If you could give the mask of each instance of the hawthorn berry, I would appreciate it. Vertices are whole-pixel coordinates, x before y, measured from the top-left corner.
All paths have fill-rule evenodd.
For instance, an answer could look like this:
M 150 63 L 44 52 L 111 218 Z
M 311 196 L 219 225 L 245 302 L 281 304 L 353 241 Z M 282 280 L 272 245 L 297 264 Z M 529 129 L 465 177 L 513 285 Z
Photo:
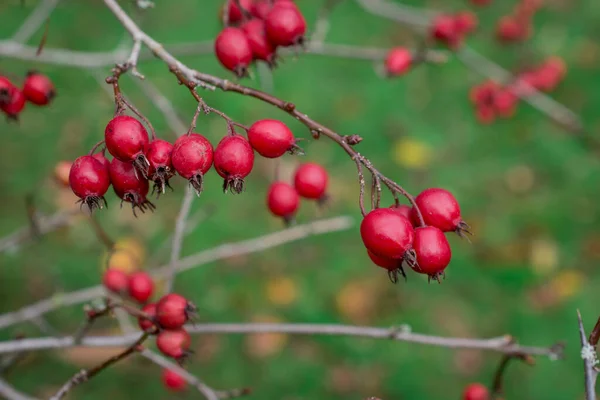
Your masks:
M 478 383 L 472 383 L 467 386 L 464 391 L 463 396 L 463 400 L 490 400 L 490 396 L 487 387 L 482 384 Z
M 59 161 L 54 168 L 54 177 L 57 182 L 63 186 L 68 187 L 69 185 L 69 176 L 71 167 L 73 163 L 69 161 Z
M 397 205 L 395 204 L 389 207 L 389 208 L 396 212 L 397 213 L 405 217 L 410 219 L 410 215 L 412 208 L 412 207 L 407 205 L 401 204 Z
M 108 171 L 110 165 L 110 161 L 106 158 L 105 153 L 105 148 L 104 150 L 98 153 L 92 155 L 94 156 L 91 156 L 102 163 L 102 164 L 107 170 Z
M 322 202 L 326 199 L 326 191 L 328 183 L 328 174 L 324 167 L 315 163 L 304 163 L 297 168 L 294 177 L 294 186 L 298 194 L 302 197 L 309 199 L 313 199 Z
M 18 90 L 16 86 L 6 77 L 0 75 L 0 106 L 8 104 L 11 100 L 12 95 L 15 90 Z
M 23 87 L 23 93 L 27 101 L 40 106 L 49 104 L 56 94 L 54 86 L 48 77 L 42 74 L 35 72 L 30 72 L 26 78 Z
M 130 162 L 123 162 L 114 157 L 109 166 L 110 179 L 114 190 L 118 197 L 123 201 L 131 203 L 134 216 L 136 216 L 136 207 L 143 213 L 147 210 L 154 211 L 155 205 L 146 199 L 149 189 L 149 183 L 145 178 L 139 175 L 135 167 Z
M 496 35 L 497 39 L 503 42 L 512 42 L 519 41 L 525 39 L 528 35 L 528 27 L 520 20 L 513 16 L 509 15 L 501 18 L 498 22 L 496 29 Z
M 446 237 L 442 231 L 436 227 L 432 226 L 420 227 L 415 229 L 413 247 L 416 254 L 416 263 L 408 263 L 417 272 L 425 274 L 434 279 L 438 279 L 450 262 L 451 258 L 451 249 Z
M 214 152 L 214 165 L 215 169 L 220 176 L 224 178 L 223 187 L 224 193 L 229 189 L 233 193 L 241 193 L 244 189 L 244 179 L 252 170 L 254 162 L 254 152 L 249 142 L 242 135 L 227 135 L 218 144 Z
M 175 392 L 179 392 L 185 389 L 187 385 L 187 383 L 185 379 L 174 371 L 169 369 L 163 369 L 162 376 L 162 381 L 165 387 L 170 390 Z
M 431 28 L 431 34 L 433 38 L 445 44 L 448 48 L 454 49 L 458 47 L 461 41 L 462 37 L 460 30 L 458 28 L 455 17 L 453 15 L 441 14 L 433 20 Z
M 361 223 L 360 232 L 365 247 L 375 255 L 381 257 L 399 260 L 405 259 L 410 260 L 414 259 L 414 252 L 412 248 L 414 237 L 414 229 L 409 219 L 389 208 L 380 208 L 373 210 L 366 215 Z
M 0 109 L 6 114 L 8 118 L 14 120 L 18 120 L 18 116 L 20 112 L 24 109 L 26 101 L 25 97 L 22 91 L 16 88 L 11 92 L 9 99 L 4 102 L 0 102 Z
M 105 142 L 106 148 L 112 156 L 119 160 L 119 161 L 133 163 L 138 171 L 146 178 L 149 164 L 144 151 L 149 142 L 148 133 L 142 124 L 136 119 L 130 116 L 122 115 L 114 118 L 108 123 L 105 129 Z
M 402 47 L 396 47 L 389 50 L 384 65 L 386 74 L 390 77 L 395 76 L 399 76 L 404 74 L 409 71 L 413 63 L 413 56 L 410 50 L 406 48 Z
M 189 334 L 184 328 L 173 330 L 164 330 L 160 331 L 156 338 L 157 347 L 164 355 L 175 359 L 179 362 L 181 362 L 190 354 L 189 348 L 191 343 L 191 339 Z
M 158 329 L 154 321 L 156 317 L 156 313 L 157 305 L 156 303 L 149 303 L 144 306 L 141 311 L 148 315 L 151 319 L 140 317 L 138 317 L 138 324 L 141 330 L 146 332 L 153 333 L 157 332 Z
M 89 155 L 78 157 L 72 164 L 69 174 L 69 184 L 74 194 L 80 198 L 79 202 L 88 206 L 91 212 L 95 208 L 101 208 L 106 205 L 106 201 L 103 196 L 107 191 L 111 183 L 109 176 L 109 172 L 100 161 Z
M 462 11 L 457 13 L 454 15 L 456 28 L 461 34 L 467 34 L 472 32 L 476 29 L 478 24 L 478 20 L 477 16 L 473 13 L 469 11 Z
M 272 9 L 274 4 L 293 6 L 296 7 L 295 3 L 291 0 L 254 0 L 250 10 L 252 15 L 257 18 L 264 20 L 266 19 L 268 14 Z
M 276 216 L 284 218 L 286 223 L 290 223 L 298 209 L 300 200 L 297 191 L 290 185 L 284 182 L 273 182 L 270 187 L 267 196 L 267 205 L 271 213 Z
M 147 157 L 149 163 L 148 174 L 148 178 L 154 182 L 154 188 L 159 194 L 165 192 L 165 188 L 170 186 L 168 181 L 174 174 L 174 169 L 171 160 L 173 145 L 167 141 L 159 139 L 155 139 L 149 143 L 145 151 L 146 159 Z
M 213 164 L 213 148 L 211 143 L 202 135 L 195 133 L 182 136 L 178 138 L 174 145 L 171 158 L 173 166 L 179 175 L 188 180 L 195 190 L 198 195 L 202 192 L 203 186 L 203 178 Z
M 367 254 L 371 260 L 375 265 L 387 270 L 389 278 L 395 284 L 398 280 L 398 274 L 401 274 L 406 280 L 406 275 L 402 266 L 403 259 L 393 259 L 379 256 L 367 249 Z
M 148 299 L 152 296 L 154 289 L 154 283 L 150 275 L 143 271 L 139 271 L 134 273 L 130 275 L 128 285 L 128 292 L 131 297 L 140 303 L 146 303 Z
M 234 72 L 239 77 L 243 77 L 247 75 L 247 69 L 253 59 L 253 53 L 251 45 L 244 31 L 238 28 L 232 27 L 227 27 L 220 32 L 215 41 L 214 47 L 216 56 L 219 61 L 225 68 Z
M 514 115 L 518 101 L 518 97 L 514 94 L 512 90 L 508 89 L 500 89 L 494 94 L 493 101 L 493 105 L 496 113 L 500 116 L 506 118 L 512 117 Z
M 242 29 L 246 35 L 251 48 L 254 60 L 262 60 L 266 62 L 271 66 L 275 66 L 275 46 L 267 39 L 264 20 L 256 19 L 252 19 L 242 25 Z
M 255 122 L 248 131 L 248 139 L 252 147 L 262 156 L 268 158 L 276 158 L 281 156 L 286 152 L 291 152 L 296 148 L 294 136 L 290 129 L 281 121 L 270 119 L 264 119 Z
M 279 46 L 283 46 L 302 45 L 304 41 L 304 36 L 306 32 L 306 22 L 301 12 L 293 3 L 287 2 L 277 2 L 272 8 L 267 15 L 265 21 L 266 34 L 272 44 Z
M 426 225 L 437 227 L 444 232 L 456 231 L 461 236 L 465 233 L 469 233 L 469 226 L 462 220 L 461 215 L 460 207 L 456 199 L 449 191 L 439 188 L 430 188 L 421 192 L 415 199 L 417 205 L 422 214 L 423 219 Z M 413 223 L 418 222 L 418 217 L 415 209 L 413 208 L 411 215 Z
M 181 327 L 189 320 L 190 316 L 196 311 L 196 307 L 190 302 L 182 296 L 173 292 L 162 297 L 156 305 L 156 321 L 162 328 L 169 329 L 176 329 Z
M 103 277 L 103 285 L 109 290 L 115 293 L 122 294 L 126 292 L 128 288 L 129 283 L 129 279 L 128 275 L 124 272 L 118 269 L 114 268 L 109 268 L 104 272 Z
M 243 12 L 238 6 L 235 0 L 227 0 L 228 13 L 228 17 L 229 23 L 235 24 L 244 20 L 245 17 Z M 242 9 L 248 12 L 250 11 L 253 4 L 253 0 L 240 0 L 240 5 Z

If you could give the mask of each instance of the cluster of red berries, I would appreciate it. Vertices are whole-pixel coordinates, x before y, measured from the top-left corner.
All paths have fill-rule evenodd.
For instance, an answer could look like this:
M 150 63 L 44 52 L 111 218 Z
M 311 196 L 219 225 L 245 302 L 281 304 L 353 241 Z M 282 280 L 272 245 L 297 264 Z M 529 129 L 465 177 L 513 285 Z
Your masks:
M 35 105 L 42 106 L 49 104 L 56 94 L 53 84 L 48 77 L 42 74 L 33 71 L 28 73 L 21 89 L 10 81 L 7 77 L 0 75 L 0 109 L 9 119 L 17 120 L 19 115 L 23 110 L 27 101 Z
M 155 138 L 149 139 L 147 131 L 141 123 L 133 117 L 121 115 L 112 119 L 106 127 L 104 143 L 108 151 L 114 158 L 110 162 L 104 155 L 104 151 L 79 157 L 72 163 L 69 174 L 69 184 L 75 194 L 80 198 L 80 202 L 87 205 L 90 209 L 99 208 L 106 204 L 104 196 L 111 184 L 118 197 L 123 201 L 131 203 L 134 210 L 138 208 L 143 212 L 148 209 L 153 210 L 154 206 L 146 197 L 149 191 L 149 180 L 154 181 L 154 189 L 159 193 L 164 193 L 170 178 L 177 174 L 189 181 L 199 195 L 202 190 L 204 176 L 214 164 L 214 168 L 220 176 L 224 178 L 223 190 L 239 194 L 244 188 L 244 179 L 252 171 L 254 163 L 254 150 L 265 158 L 277 158 L 288 152 L 293 152 L 298 149 L 293 133 L 285 124 L 277 120 L 258 120 L 247 131 L 248 139 L 231 131 L 218 144 L 215 149 L 207 138 L 200 134 L 191 132 L 180 137 L 172 144 L 167 141 Z
M 462 45 L 468 34 L 472 33 L 477 27 L 478 23 L 478 19 L 476 15 L 469 11 L 462 11 L 454 14 L 440 14 L 433 20 L 430 30 L 431 37 L 451 49 L 456 50 Z
M 415 198 L 415 202 L 421 212 L 422 222 L 416 209 L 406 205 L 394 205 L 388 208 L 377 208 L 368 213 L 363 219 L 360 229 L 362 240 L 372 261 L 378 266 L 388 270 L 389 277 L 393 282 L 397 282 L 399 273 L 406 278 L 403 267 L 404 262 L 416 272 L 427 275 L 431 278 L 438 280 L 450 262 L 451 258 L 451 249 L 444 232 L 455 232 L 462 236 L 465 232 L 470 234 L 468 225 L 462 220 L 459 204 L 453 195 L 447 190 L 436 188 L 431 188 L 423 191 Z
M 530 37 L 533 30 L 533 25 L 532 21 L 533 17 L 542 5 L 542 0 L 521 0 L 514 8 L 512 14 L 501 17 L 497 24 L 496 31 L 496 36 L 498 40 L 505 43 L 514 42 L 518 42 L 526 40 Z
M 315 200 L 321 204 L 325 202 L 327 198 L 328 173 L 325 168 L 318 164 L 309 162 L 301 165 L 296 169 L 294 176 L 294 186 L 282 181 L 275 181 L 270 185 L 267 196 L 267 205 L 271 213 L 276 216 L 283 218 L 288 223 L 292 222 L 299 207 L 301 197 L 311 200 Z
M 479 383 L 472 383 L 467 386 L 464 391 L 463 396 L 463 400 L 490 400 L 491 398 L 488 389 L 483 385 Z
M 300 10 L 292 0 L 243 0 L 239 3 L 243 10 L 232 0 L 228 0 L 226 5 L 229 25 L 220 32 L 215 41 L 215 54 L 222 65 L 229 70 L 233 71 L 238 77 L 246 76 L 249 65 L 254 61 L 258 60 L 266 62 L 272 67 L 276 64 L 276 48 L 299 45 L 303 44 L 306 31 L 306 22 Z

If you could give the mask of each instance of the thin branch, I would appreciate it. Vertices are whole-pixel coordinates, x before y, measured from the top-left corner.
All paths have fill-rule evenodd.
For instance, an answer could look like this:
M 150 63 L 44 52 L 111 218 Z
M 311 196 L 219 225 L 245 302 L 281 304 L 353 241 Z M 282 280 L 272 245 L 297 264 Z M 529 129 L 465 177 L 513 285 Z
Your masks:
M 430 24 L 431 18 L 423 12 L 423 10 L 404 5 L 397 3 L 393 3 L 383 0 L 356 0 L 359 6 L 369 13 L 388 19 L 390 19 L 401 23 L 423 29 L 427 28 Z
M 176 222 L 174 232 L 172 243 L 170 260 L 171 272 L 167 278 L 166 287 L 166 293 L 170 293 L 172 291 L 175 277 L 177 273 L 177 261 L 180 259 L 182 246 L 185 235 L 185 229 L 191 207 L 194 197 L 194 191 L 190 184 L 188 185 L 179 212 Z
M 87 334 L 92 327 L 94 323 L 97 319 L 108 315 L 112 311 L 115 306 L 114 304 L 111 304 L 107 301 L 102 309 L 98 310 L 90 309 L 92 308 L 86 310 L 86 320 L 84 323 L 73 336 L 75 344 L 80 344 L 82 340 Z
M 7 382 L 4 379 L 0 378 L 0 394 L 4 399 L 9 400 L 37 400 L 34 398 L 26 395 L 18 391 Z
M 597 356 L 594 348 L 590 344 L 587 339 L 580 312 L 581 311 L 577 310 L 578 322 L 581 345 L 582 346 L 581 353 L 584 363 L 585 388 L 586 400 L 596 400 L 595 386 L 598 373 L 595 369 L 595 367 L 598 362 Z
M 137 69 L 137 64 L 140 56 L 140 52 L 142 48 L 142 42 L 138 40 L 133 42 L 134 43 L 129 57 L 127 61 L 127 66 L 131 69 L 131 73 L 135 76 L 141 79 L 145 79 L 144 75 L 141 74 Z
M 349 45 L 325 43 L 315 43 L 311 42 L 307 47 L 307 52 L 313 54 L 335 57 L 373 61 L 384 61 L 390 49 L 381 48 L 363 47 Z M 423 56 L 425 61 L 432 63 L 445 63 L 450 55 L 449 51 L 430 49 L 425 49 Z M 416 53 L 417 49 L 412 52 Z
M 319 12 L 317 20 L 314 25 L 314 30 L 310 38 L 310 43 L 315 45 L 322 44 L 325 40 L 330 27 L 329 19 L 330 15 L 334 7 L 342 0 L 324 0 L 324 3 Z
M 42 0 L 32 13 L 28 17 L 13 36 L 12 40 L 18 43 L 26 43 L 47 19 L 59 2 L 61 0 Z

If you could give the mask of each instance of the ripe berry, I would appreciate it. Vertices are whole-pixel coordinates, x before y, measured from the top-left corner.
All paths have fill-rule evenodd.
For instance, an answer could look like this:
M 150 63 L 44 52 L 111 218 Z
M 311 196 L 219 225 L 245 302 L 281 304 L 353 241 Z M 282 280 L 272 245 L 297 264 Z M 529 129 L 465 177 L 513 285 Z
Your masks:
M 245 34 L 251 47 L 254 60 L 262 60 L 267 62 L 270 66 L 274 66 L 275 50 L 275 46 L 267 39 L 264 20 L 254 19 L 247 22 L 241 27 Z
M 106 148 L 112 156 L 123 162 L 134 163 L 135 167 L 145 178 L 147 175 L 147 171 L 149 164 L 144 151 L 149 142 L 147 131 L 141 123 L 136 119 L 130 116 L 122 115 L 114 118 L 108 123 L 105 129 L 105 140 Z
M 462 11 L 455 14 L 454 18 L 455 18 L 456 29 L 462 34 L 467 34 L 472 32 L 476 29 L 478 24 L 478 20 L 477 16 L 473 13 L 469 11 Z
M 248 139 L 252 147 L 262 156 L 268 158 L 276 158 L 281 156 L 286 152 L 295 150 L 295 139 L 290 129 L 281 121 L 269 119 L 264 119 L 256 122 L 251 126 L 248 132 Z
M 300 10 L 293 4 L 285 2 L 283 3 L 276 3 L 266 16 L 265 23 L 267 36 L 274 45 L 281 46 L 287 46 L 303 44 L 306 31 L 306 22 Z
M 266 19 L 268 14 L 272 9 L 274 4 L 286 5 L 290 5 L 296 7 L 295 3 L 291 0 L 254 0 L 250 10 L 252 15 L 257 18 L 264 20 Z
M 247 75 L 247 68 L 252 61 L 253 57 L 252 49 L 249 41 L 245 33 L 240 28 L 229 27 L 222 30 L 217 37 L 214 46 L 216 55 L 221 64 L 226 68 L 234 72 L 239 77 L 243 77 Z
M 54 86 L 48 77 L 42 74 L 34 72 L 28 74 L 23 87 L 23 92 L 26 99 L 30 102 L 37 105 L 47 105 L 54 98 L 56 94 Z
M 488 389 L 483 385 L 479 383 L 472 383 L 467 386 L 464 391 L 463 396 L 463 400 L 489 400 L 490 398 Z
M 165 192 L 165 188 L 170 186 L 168 181 L 174 174 L 174 169 L 171 160 L 173 145 L 167 141 L 159 139 L 155 139 L 146 147 L 145 154 L 149 163 L 148 174 L 148 178 L 154 181 L 154 188 L 159 194 Z
M 182 136 L 175 142 L 171 157 L 173 166 L 179 175 L 188 180 L 195 190 L 198 195 L 202 192 L 203 186 L 203 177 L 213 164 L 213 148 L 211 143 L 202 135 L 195 133 Z
M 147 180 L 139 175 L 133 164 L 127 162 L 123 162 L 116 158 L 111 161 L 109 168 L 110 179 L 116 194 L 121 200 L 131 203 L 134 216 L 136 216 L 136 207 L 144 213 L 148 209 L 152 212 L 155 208 L 154 204 L 146 199 L 149 189 L 149 185 Z
M 158 329 L 154 322 L 156 317 L 156 313 L 157 305 L 154 303 L 149 303 L 143 307 L 141 311 L 147 314 L 151 319 L 146 318 L 138 317 L 138 324 L 141 330 L 146 332 L 153 333 L 157 332 Z
M 235 0 L 227 0 L 228 5 L 228 15 L 229 23 L 234 24 L 240 22 L 244 19 L 244 15 L 238 6 Z M 253 0 L 240 0 L 240 4 L 243 9 L 250 12 L 252 6 Z
M 179 392 L 185 389 L 187 384 L 186 380 L 174 371 L 168 369 L 164 369 L 162 375 L 162 381 L 165 387 L 170 390 L 175 392 Z
M 457 48 L 462 38 L 461 33 L 457 28 L 456 19 L 451 15 L 442 14 L 436 17 L 433 21 L 431 29 L 431 33 L 434 38 L 443 43 L 450 48 Z
M 8 104 L 11 100 L 13 92 L 18 89 L 9 79 L 5 77 L 0 75 L 0 106 Z
M 413 247 L 416 254 L 416 264 L 409 263 L 414 270 L 420 273 L 426 274 L 435 279 L 443 272 L 450 262 L 451 258 L 451 248 L 443 232 L 439 229 L 433 226 L 421 227 L 415 229 L 415 233 Z
M 403 47 L 397 47 L 391 49 L 388 53 L 385 62 L 385 72 L 389 77 L 402 75 L 409 71 L 411 67 L 413 62 L 413 58 L 412 54 L 410 50 Z
M 389 207 L 391 209 L 397 213 L 405 217 L 410 219 L 410 215 L 412 208 L 412 207 L 407 205 L 401 204 L 397 205 L 393 205 Z
M 477 119 L 481 124 L 488 125 L 494 122 L 496 117 L 496 113 L 493 107 L 488 105 L 481 105 L 477 107 L 476 112 L 476 117 Z
M 69 183 L 72 190 L 79 198 L 82 205 L 86 204 L 91 211 L 95 208 L 101 208 L 106 205 L 106 201 L 103 196 L 107 191 L 111 183 L 108 170 L 103 166 L 101 162 L 96 159 L 92 156 L 87 155 L 77 158 L 73 163 L 69 175 Z
M 187 301 L 183 296 L 174 293 L 170 293 L 162 297 L 157 304 L 156 309 L 156 320 L 161 327 L 165 329 L 176 329 L 182 327 L 188 320 L 191 314 L 195 312 L 196 308 L 192 303 Z
M 299 206 L 299 196 L 295 189 L 289 184 L 282 182 L 273 182 L 270 187 L 267 196 L 267 205 L 271 213 L 276 216 L 282 217 L 287 223 L 291 222 Z
M 449 191 L 438 188 L 429 188 L 420 193 L 415 200 L 422 214 L 423 219 L 426 225 L 437 227 L 444 232 L 456 231 L 460 236 L 464 232 L 469 233 L 469 226 L 462 220 L 461 215 L 460 206 L 455 198 Z M 413 208 L 411 216 L 414 223 L 418 222 L 418 217 L 416 212 Z
M 328 175 L 326 170 L 321 165 L 314 163 L 305 163 L 298 167 L 294 176 L 294 186 L 296 190 L 301 197 L 323 201 L 326 199 L 326 191 L 328 183 Z
M 110 161 L 106 158 L 105 153 L 105 148 L 104 150 L 100 152 L 93 155 L 93 159 L 94 158 L 102 163 L 102 164 L 107 170 L 108 171 L 110 165 Z
M 55 165 L 54 172 L 54 177 L 57 182 L 65 187 L 69 187 L 69 176 L 71 167 L 73 163 L 69 161 L 60 161 Z
M 154 283 L 150 275 L 145 272 L 141 271 L 132 274 L 129 279 L 128 288 L 128 292 L 131 297 L 140 303 L 144 303 L 152 296 L 154 288 Z
M 103 279 L 103 285 L 109 290 L 116 293 L 123 293 L 127 291 L 129 282 L 129 278 L 127 274 L 119 269 L 113 268 L 109 268 L 104 272 Z
M 9 119 L 18 120 L 18 114 L 24 109 L 26 100 L 24 95 L 22 91 L 17 88 L 15 88 L 10 95 L 9 100 L 3 103 L 0 103 L 0 109 L 6 114 Z
M 244 178 L 252 171 L 254 160 L 254 152 L 249 142 L 242 136 L 238 135 L 232 136 L 228 135 L 221 140 L 214 151 L 214 165 L 215 169 L 220 176 L 224 178 L 223 189 L 225 193 L 228 188 L 234 193 L 240 194 L 244 189 Z
M 496 35 L 498 39 L 503 42 L 512 42 L 522 40 L 526 38 L 528 33 L 527 28 L 522 22 L 513 16 L 503 16 L 498 22 L 496 30 Z
M 389 278 L 395 284 L 398 280 L 398 274 L 401 274 L 406 280 L 406 275 L 402 266 L 403 259 L 392 259 L 378 256 L 369 250 L 367 250 L 368 255 L 372 262 L 376 265 L 387 270 Z
M 518 97 L 509 89 L 499 89 L 495 94 L 493 99 L 493 103 L 495 111 L 499 116 L 506 118 L 512 117 L 515 113 L 516 107 L 518 101 Z
M 388 208 L 381 208 L 370 211 L 364 218 L 361 224 L 360 230 L 362 239 L 365 247 L 377 256 L 387 258 L 399 260 L 404 259 L 413 259 L 412 245 L 414 237 L 414 230 L 409 219 Z
M 157 335 L 156 342 L 158 349 L 166 356 L 171 357 L 181 362 L 190 354 L 189 350 L 191 339 L 188 333 L 184 328 L 173 330 L 163 330 Z

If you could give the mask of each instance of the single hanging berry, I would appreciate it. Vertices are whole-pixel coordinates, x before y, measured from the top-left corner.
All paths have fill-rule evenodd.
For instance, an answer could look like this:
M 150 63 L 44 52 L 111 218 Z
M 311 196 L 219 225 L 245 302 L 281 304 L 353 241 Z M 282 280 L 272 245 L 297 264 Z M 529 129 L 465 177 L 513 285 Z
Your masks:
M 204 175 L 208 172 L 213 162 L 213 148 L 211 143 L 202 135 L 195 133 L 182 136 L 175 142 L 171 157 L 173 166 L 179 175 L 188 180 L 195 190 L 198 196 L 202 192 Z
M 431 36 L 451 49 L 455 49 L 459 47 L 463 38 L 463 34 L 457 25 L 455 17 L 451 15 L 441 14 L 434 18 L 431 28 Z
M 275 64 L 275 46 L 267 39 L 264 21 L 257 19 L 252 19 L 242 25 L 242 29 L 246 35 L 252 51 L 254 60 L 261 60 L 267 62 L 272 68 Z
M 156 309 L 156 320 L 160 327 L 166 329 L 176 329 L 182 327 L 196 311 L 196 307 L 184 297 L 178 294 L 171 293 L 162 297 L 157 304 Z
M 264 119 L 256 122 L 251 126 L 248 132 L 248 139 L 252 147 L 262 156 L 268 158 L 276 158 L 281 156 L 287 152 L 292 152 L 297 148 L 295 144 L 295 139 L 290 129 L 281 121 L 269 119 Z
M 42 74 L 35 72 L 29 72 L 23 86 L 23 93 L 27 101 L 39 106 L 41 106 L 49 104 L 56 94 L 54 86 L 48 77 Z
M 437 227 L 444 232 L 456 231 L 461 237 L 466 233 L 470 234 L 469 227 L 462 219 L 460 207 L 454 196 L 448 190 L 437 188 L 429 188 L 420 193 L 415 199 L 426 225 Z M 421 225 L 416 211 L 413 207 L 411 218 L 416 227 Z
M 244 179 L 252 170 L 254 162 L 254 152 L 249 142 L 243 136 L 237 135 L 232 136 L 228 135 L 221 140 L 215 149 L 214 154 L 214 165 L 215 169 L 220 176 L 224 178 L 223 191 L 225 192 L 229 189 L 233 193 L 241 193 L 244 189 Z
M 146 147 L 145 154 L 149 163 L 148 174 L 148 178 L 154 182 L 154 186 L 153 191 L 156 190 L 158 194 L 165 193 L 165 188 L 170 186 L 168 181 L 174 174 L 174 170 L 171 159 L 173 147 L 173 145 L 167 141 L 159 139 L 155 139 Z
M 190 353 L 189 349 L 191 342 L 190 334 L 183 328 L 174 330 L 164 330 L 160 331 L 156 338 L 157 348 L 166 356 L 176 359 L 179 363 L 183 362 Z
M 402 47 L 397 47 L 391 49 L 388 53 L 384 65 L 386 74 L 390 77 L 393 77 L 402 75 L 409 71 L 413 63 L 413 57 L 412 53 L 409 49 Z
M 88 206 L 90 212 L 95 208 L 101 208 L 106 205 L 106 200 L 103 198 L 111 183 L 108 170 L 103 166 L 101 162 L 96 159 L 92 156 L 86 155 L 78 158 L 73 162 L 69 174 L 69 184 L 74 194 L 80 198 L 79 202 Z
M 417 272 L 426 274 L 430 277 L 439 281 L 439 276 L 443 274 L 451 259 L 451 248 L 443 232 L 439 229 L 433 226 L 415 228 L 413 247 L 416 254 L 416 263 L 408 263 Z
M 463 396 L 463 400 L 490 400 L 490 395 L 488 389 L 482 384 L 478 383 L 474 383 L 467 386 L 464 391 Z
M 324 167 L 316 163 L 306 163 L 299 166 L 294 175 L 294 186 L 299 195 L 304 198 L 317 200 L 323 203 L 326 199 L 326 193 L 328 182 L 328 174 Z
M 214 47 L 217 58 L 224 67 L 234 72 L 239 77 L 243 77 L 247 75 L 247 69 L 253 58 L 253 51 L 246 35 L 242 29 L 229 27 L 222 30 L 216 38 Z
M 109 168 L 110 179 L 115 192 L 119 198 L 123 201 L 131 203 L 134 216 L 136 216 L 136 207 L 143 213 L 147 210 L 154 211 L 155 207 L 146 197 L 149 191 L 149 185 L 147 180 L 139 174 L 135 167 L 130 162 L 123 162 L 116 158 L 111 161 Z
M 128 292 L 131 297 L 140 303 L 146 303 L 153 293 L 154 289 L 154 283 L 150 275 L 145 272 L 141 271 L 132 274 L 129 279 L 128 286 Z
M 181 376 L 174 371 L 169 369 L 163 369 L 162 378 L 161 378 L 164 385 L 167 389 L 171 391 L 178 392 L 182 391 L 186 388 L 187 384 L 186 380 Z
M 108 123 L 105 129 L 105 142 L 106 148 L 113 157 L 123 162 L 133 163 L 138 171 L 146 178 L 149 164 L 144 152 L 149 142 L 148 134 L 145 128 L 137 119 L 126 115 L 122 115 L 114 118 Z
M 152 333 L 158 333 L 158 328 L 154 321 L 156 317 L 156 309 L 157 307 L 156 303 L 149 303 L 143 307 L 141 311 L 148 315 L 151 319 L 140 317 L 142 316 L 138 317 L 138 324 L 141 330 L 145 332 Z
M 299 206 L 299 196 L 295 189 L 290 185 L 284 182 L 273 182 L 270 187 L 267 196 L 267 205 L 271 213 L 276 216 L 284 218 L 285 222 L 289 224 L 292 222 Z
M 287 2 L 277 2 L 266 16 L 265 23 L 266 34 L 270 42 L 277 46 L 283 46 L 302 45 L 304 42 L 304 36 L 306 32 L 306 22 L 300 10 L 293 3 Z
M 4 102 L 0 102 L 0 110 L 4 112 L 8 118 L 14 120 L 18 120 L 18 116 L 23 110 L 25 106 L 26 100 L 24 95 L 22 91 L 17 88 L 15 88 L 10 95 L 9 99 Z

